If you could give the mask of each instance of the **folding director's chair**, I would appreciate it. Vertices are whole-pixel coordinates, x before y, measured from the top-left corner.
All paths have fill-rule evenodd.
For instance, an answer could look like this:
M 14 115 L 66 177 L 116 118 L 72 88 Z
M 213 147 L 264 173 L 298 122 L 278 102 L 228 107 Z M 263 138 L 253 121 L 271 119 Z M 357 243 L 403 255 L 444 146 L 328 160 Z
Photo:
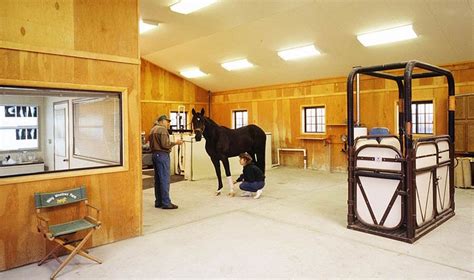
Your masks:
M 100 210 L 88 204 L 85 186 L 63 191 L 47 193 L 35 193 L 35 200 L 36 214 L 38 225 L 38 231 L 42 233 L 48 240 L 58 243 L 37 265 L 41 265 L 53 256 L 60 264 L 59 268 L 50 276 L 53 280 L 59 272 L 70 262 L 73 257 L 77 254 L 94 261 L 100 264 L 102 261 L 95 257 L 88 254 L 88 252 L 82 249 L 95 230 L 99 228 L 101 224 L 100 219 Z M 50 219 L 42 215 L 46 212 L 58 211 L 66 205 L 73 205 L 78 208 L 84 203 L 87 207 L 87 211 L 88 215 L 76 220 L 68 220 L 67 222 L 55 224 L 50 224 Z M 56 253 L 59 248 L 66 248 L 70 253 L 64 261 L 60 261 Z M 85 237 L 74 240 L 71 240 L 75 233 L 85 233 Z M 95 218 L 90 215 L 92 209 L 95 213 Z

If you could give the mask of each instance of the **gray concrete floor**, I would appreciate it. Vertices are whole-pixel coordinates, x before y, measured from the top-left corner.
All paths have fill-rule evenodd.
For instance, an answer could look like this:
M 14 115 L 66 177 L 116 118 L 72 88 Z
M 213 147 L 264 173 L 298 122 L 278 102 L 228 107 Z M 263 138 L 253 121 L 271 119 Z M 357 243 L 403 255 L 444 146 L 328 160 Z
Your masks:
M 267 172 L 267 185 L 261 199 L 238 197 L 229 198 L 224 194 L 218 197 L 214 196 L 216 180 L 203 180 L 194 182 L 182 181 L 171 185 L 172 201 L 180 206 L 178 210 L 162 210 L 153 208 L 153 189 L 144 190 L 144 236 L 138 237 L 91 249 L 91 253 L 103 259 L 105 263 L 98 265 L 77 256 L 59 275 L 59 279 L 139 279 L 172 278 L 356 278 L 409 279 L 431 278 L 444 279 L 474 279 L 474 196 L 474 190 L 456 189 L 456 216 L 413 244 L 408 244 L 346 229 L 347 174 L 294 169 L 280 167 Z M 39 267 L 34 264 L 0 273 L 0 279 L 48 279 L 50 274 L 58 265 L 54 261 Z

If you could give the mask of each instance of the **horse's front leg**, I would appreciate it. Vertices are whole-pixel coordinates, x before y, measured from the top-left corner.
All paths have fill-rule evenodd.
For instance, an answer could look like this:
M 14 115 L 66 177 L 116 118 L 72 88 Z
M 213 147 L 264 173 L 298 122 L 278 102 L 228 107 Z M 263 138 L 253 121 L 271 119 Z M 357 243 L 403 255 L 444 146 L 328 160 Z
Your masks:
M 216 174 L 218 181 L 218 188 L 216 192 L 216 196 L 220 195 L 223 187 L 221 176 L 221 171 L 220 166 L 219 159 L 213 158 L 211 158 L 211 160 L 214 166 Z
M 228 195 L 233 197 L 235 194 L 234 187 L 230 171 L 230 166 L 229 161 L 227 157 L 223 157 L 223 159 L 222 160 L 225 171 L 228 184 L 229 188 L 229 193 Z

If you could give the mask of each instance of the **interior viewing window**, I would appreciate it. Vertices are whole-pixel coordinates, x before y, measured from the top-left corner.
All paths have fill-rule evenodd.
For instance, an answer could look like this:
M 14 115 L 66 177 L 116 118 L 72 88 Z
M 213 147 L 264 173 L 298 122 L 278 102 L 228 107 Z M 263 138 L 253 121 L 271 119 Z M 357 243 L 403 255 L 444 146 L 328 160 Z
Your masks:
M 0 85 L 0 177 L 5 177 L 21 175 L 115 166 L 123 165 L 122 114 L 121 92 L 106 92 L 79 90 L 65 90 L 42 88 L 13 87 Z
M 95 97 L 93 98 L 86 98 L 73 100 L 73 120 L 74 133 L 73 142 L 73 155 L 85 159 L 120 164 L 121 131 L 120 108 L 120 99 L 111 97 Z
M 303 110 L 303 129 L 304 133 L 324 133 L 325 131 L 325 107 L 323 106 L 319 106 L 317 107 L 304 107 Z
M 4 151 L 35 150 L 39 148 L 39 138 L 38 105 L 34 104 L 0 104 L 0 140 L 0 152 Z
M 171 129 L 187 129 L 187 112 L 181 113 L 181 117 L 177 111 L 173 111 L 171 112 L 170 113 L 170 117 L 171 121 L 170 126 Z
M 233 128 L 236 129 L 248 125 L 248 114 L 247 110 L 237 110 L 239 111 L 234 111 L 232 112 L 233 122 Z
M 434 113 L 433 106 L 433 101 L 422 101 L 418 102 L 412 102 L 412 128 L 414 134 L 433 134 L 433 117 Z

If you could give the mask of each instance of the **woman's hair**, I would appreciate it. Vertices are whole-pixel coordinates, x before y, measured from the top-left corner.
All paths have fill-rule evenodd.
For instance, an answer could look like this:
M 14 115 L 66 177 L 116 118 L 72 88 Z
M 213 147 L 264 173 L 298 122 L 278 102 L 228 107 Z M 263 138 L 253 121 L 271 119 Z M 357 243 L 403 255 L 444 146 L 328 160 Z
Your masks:
M 252 157 L 246 152 L 242 153 L 239 155 L 239 158 L 242 158 L 246 160 L 246 162 L 250 162 L 252 161 Z

